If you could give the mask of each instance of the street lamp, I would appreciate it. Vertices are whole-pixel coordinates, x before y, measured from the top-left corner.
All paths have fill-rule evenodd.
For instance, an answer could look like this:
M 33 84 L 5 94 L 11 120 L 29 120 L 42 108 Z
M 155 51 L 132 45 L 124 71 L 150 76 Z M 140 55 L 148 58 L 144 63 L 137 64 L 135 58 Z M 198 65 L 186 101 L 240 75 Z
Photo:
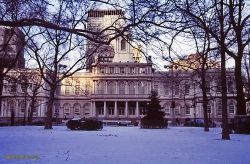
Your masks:
M 168 65 L 164 65 L 164 68 L 167 69 L 167 68 L 171 69 L 171 108 L 170 106 L 172 113 L 172 125 L 174 125 L 175 119 L 174 120 L 175 116 L 174 110 L 175 108 L 175 101 L 173 99 L 173 68 L 177 69 L 179 67 L 177 66 L 173 67 L 173 65 L 167 66 Z
M 55 89 L 57 90 L 57 94 L 56 92 L 57 97 L 56 110 L 55 108 L 56 112 L 55 110 L 56 118 L 56 125 L 58 125 L 58 117 L 60 104 L 59 103 L 59 91 L 58 93 L 59 88 Z M 67 65 L 59 64 L 58 67 L 58 74 L 56 75 L 58 75 L 57 79 L 59 79 L 59 75 L 61 67 L 62 69 L 66 69 L 67 67 Z M 56 86 L 59 87 L 59 85 Z

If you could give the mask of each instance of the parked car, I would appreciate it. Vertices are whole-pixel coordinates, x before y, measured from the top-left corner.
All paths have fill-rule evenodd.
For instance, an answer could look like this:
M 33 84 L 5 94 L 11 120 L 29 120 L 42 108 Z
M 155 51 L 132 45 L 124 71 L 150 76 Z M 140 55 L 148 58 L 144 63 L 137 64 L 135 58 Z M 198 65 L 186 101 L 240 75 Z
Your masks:
M 84 119 L 79 118 L 75 118 L 70 120 L 66 123 L 67 128 L 73 130 L 102 130 L 103 126 L 103 122 L 98 120 L 86 120 L 83 118 Z
M 191 119 L 191 120 L 186 122 L 184 125 L 185 126 L 190 126 L 199 127 L 203 127 L 204 125 L 204 120 L 200 119 Z

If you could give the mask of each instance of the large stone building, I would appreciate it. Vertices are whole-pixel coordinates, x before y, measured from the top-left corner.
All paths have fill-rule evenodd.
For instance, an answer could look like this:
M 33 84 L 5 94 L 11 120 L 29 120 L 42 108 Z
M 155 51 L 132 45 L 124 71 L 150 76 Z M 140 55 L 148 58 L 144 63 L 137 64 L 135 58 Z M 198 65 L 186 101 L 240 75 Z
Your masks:
M 171 69 L 163 72 L 153 71 L 150 58 L 144 62 L 140 53 L 141 47 L 134 51 L 128 41 L 121 37 L 112 41 L 110 45 L 102 46 L 94 53 L 89 53 L 88 68 L 89 72 L 81 72 L 75 73 L 72 77 L 64 79 L 58 88 L 53 110 L 53 116 L 59 120 L 67 119 L 75 117 L 108 120 L 114 120 L 125 119 L 134 122 L 144 116 L 147 105 L 148 98 L 152 90 L 157 91 L 163 108 L 162 110 L 166 113 L 165 118 L 172 120 L 178 117 L 182 124 L 188 118 L 203 118 L 204 116 L 202 105 L 202 94 L 199 86 L 200 76 L 193 70 L 184 71 L 177 69 Z M 9 86 L 13 86 L 9 82 L 5 80 L 4 94 L 9 96 L 9 98 L 3 99 L 2 108 L 0 115 L 0 120 L 9 120 L 11 111 L 14 111 L 16 120 L 21 119 L 29 113 L 29 99 L 22 91 L 21 84 L 17 84 L 15 90 Z M 206 75 L 207 83 L 207 94 L 211 99 L 208 105 L 208 114 L 210 119 L 214 121 L 221 121 L 222 115 L 220 77 L 218 65 L 214 68 L 208 70 Z M 236 101 L 229 98 L 235 96 L 235 88 L 233 70 L 227 70 L 228 106 L 228 110 L 229 118 L 233 118 L 236 113 Z M 121 11 L 99 10 L 89 12 L 90 26 L 97 26 L 95 23 L 103 24 L 104 20 L 117 17 L 122 13 Z M 48 92 L 40 87 L 37 101 L 37 105 L 34 115 L 34 119 L 45 119 L 46 115 L 46 108 L 48 97 Z M 89 41 L 89 50 L 93 48 L 93 42 Z M 18 76 L 16 72 L 12 71 L 9 76 Z M 29 87 L 36 84 L 33 82 L 29 82 Z M 174 108 L 170 105 L 174 102 L 175 104 Z M 11 98 L 11 94 L 17 96 Z

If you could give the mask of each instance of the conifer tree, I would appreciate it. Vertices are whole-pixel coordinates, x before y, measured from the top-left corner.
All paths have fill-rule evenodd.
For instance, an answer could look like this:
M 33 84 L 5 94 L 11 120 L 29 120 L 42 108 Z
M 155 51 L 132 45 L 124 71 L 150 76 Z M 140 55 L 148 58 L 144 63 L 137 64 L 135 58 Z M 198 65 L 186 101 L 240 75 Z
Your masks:
M 162 110 L 161 112 L 162 107 L 161 107 L 159 98 L 158 97 L 158 93 L 155 91 L 151 91 L 151 95 L 149 97 L 150 100 L 147 106 L 146 112 L 146 116 L 143 118 L 150 120 L 163 120 L 163 119 L 165 115 L 165 114 Z

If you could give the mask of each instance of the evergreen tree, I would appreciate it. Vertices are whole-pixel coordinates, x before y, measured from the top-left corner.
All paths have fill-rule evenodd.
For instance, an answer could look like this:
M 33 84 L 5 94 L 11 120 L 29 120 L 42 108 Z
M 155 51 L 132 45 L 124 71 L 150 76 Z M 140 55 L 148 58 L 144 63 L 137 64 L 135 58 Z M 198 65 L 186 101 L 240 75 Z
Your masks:
M 161 107 L 159 98 L 158 97 L 158 93 L 155 91 L 151 91 L 151 95 L 149 97 L 150 100 L 147 106 L 146 113 L 146 117 L 145 115 L 144 119 L 151 120 L 163 120 L 163 119 L 165 115 L 165 114 L 162 110 L 161 112 L 162 107 Z

